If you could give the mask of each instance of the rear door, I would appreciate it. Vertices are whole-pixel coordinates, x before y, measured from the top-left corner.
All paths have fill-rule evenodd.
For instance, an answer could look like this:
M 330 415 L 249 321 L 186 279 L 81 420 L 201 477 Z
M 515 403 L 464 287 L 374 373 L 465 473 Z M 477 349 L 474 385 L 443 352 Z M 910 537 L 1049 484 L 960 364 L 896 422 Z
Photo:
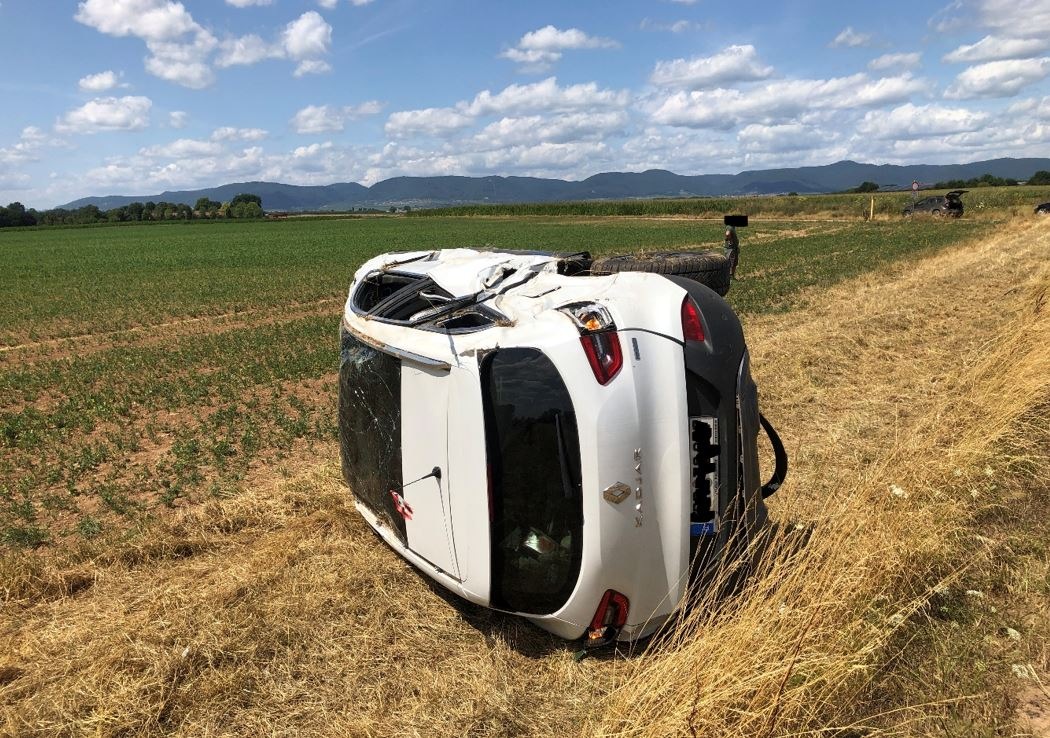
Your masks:
M 400 493 L 404 503 L 399 511 L 405 520 L 408 547 L 435 566 L 458 579 L 460 575 L 453 542 L 451 509 L 449 497 L 448 452 L 449 370 L 415 365 L 406 360 L 402 362 L 401 383 L 402 417 L 401 437 L 402 443 L 402 475 L 405 485 Z M 430 476 L 435 469 L 440 469 L 440 476 Z

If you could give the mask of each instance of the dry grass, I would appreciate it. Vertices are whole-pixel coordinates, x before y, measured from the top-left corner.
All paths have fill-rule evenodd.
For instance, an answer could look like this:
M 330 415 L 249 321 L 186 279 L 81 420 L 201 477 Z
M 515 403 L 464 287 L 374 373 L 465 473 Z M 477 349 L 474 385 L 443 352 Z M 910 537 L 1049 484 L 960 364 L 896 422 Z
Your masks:
M 572 662 L 572 648 L 519 621 L 463 604 L 435 590 L 375 538 L 351 509 L 334 464 L 287 470 L 287 479 L 235 498 L 199 506 L 128 541 L 109 539 L 49 558 L 33 552 L 6 554 L 0 564 L 0 733 L 15 735 L 541 735 L 586 733 L 664 735 L 904 734 L 937 732 L 936 717 L 975 703 L 949 684 L 933 706 L 908 695 L 907 646 L 928 613 L 935 588 L 959 588 L 967 575 L 959 557 L 971 544 L 970 522 L 978 510 L 969 490 L 990 462 L 1015 477 L 1047 471 L 1046 449 L 1024 444 L 1026 423 L 1045 428 L 1050 392 L 1049 228 L 1038 224 L 1019 230 L 1012 242 L 967 246 L 923 262 L 904 275 L 875 275 L 834 290 L 811 309 L 755 321 L 749 334 L 765 410 L 782 430 L 793 456 L 793 471 L 772 512 L 776 522 L 748 590 L 716 609 L 704 601 L 645 654 Z M 881 687 L 887 673 L 904 673 L 904 689 Z M 1008 439 L 1011 459 L 996 458 Z

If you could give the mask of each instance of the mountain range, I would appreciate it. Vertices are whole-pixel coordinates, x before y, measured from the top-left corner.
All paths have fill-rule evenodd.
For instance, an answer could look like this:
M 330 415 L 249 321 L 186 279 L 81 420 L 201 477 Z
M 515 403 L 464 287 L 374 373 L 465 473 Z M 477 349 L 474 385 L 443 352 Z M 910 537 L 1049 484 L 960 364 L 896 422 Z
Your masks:
M 168 191 L 151 195 L 117 195 L 85 197 L 60 206 L 68 210 L 91 204 L 105 210 L 137 202 L 162 202 L 193 204 L 202 196 L 225 203 L 241 192 L 259 195 L 267 211 L 342 211 L 357 208 L 387 208 L 391 206 L 420 208 L 482 203 L 510 203 L 680 197 L 689 197 L 839 192 L 866 182 L 875 182 L 885 189 L 908 189 L 914 180 L 925 186 L 941 181 L 976 178 L 985 174 L 1024 181 L 1038 170 L 1050 170 L 1050 158 L 1002 158 L 965 164 L 941 165 L 879 165 L 842 161 L 830 165 L 747 171 L 731 174 L 681 175 L 657 169 L 640 172 L 612 172 L 597 174 L 580 181 L 526 177 L 483 176 L 394 177 L 368 186 L 353 182 L 316 186 L 305 186 L 266 182 L 243 182 L 196 190 Z

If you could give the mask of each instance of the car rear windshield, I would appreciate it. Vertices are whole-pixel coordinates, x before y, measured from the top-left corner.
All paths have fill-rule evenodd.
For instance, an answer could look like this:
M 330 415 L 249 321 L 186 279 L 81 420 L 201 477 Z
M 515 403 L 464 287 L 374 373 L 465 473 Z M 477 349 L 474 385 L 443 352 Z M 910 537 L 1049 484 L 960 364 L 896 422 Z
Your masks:
M 397 358 L 368 346 L 344 329 L 342 336 L 339 381 L 339 413 L 342 471 L 355 497 L 393 530 L 402 542 L 406 542 L 406 523 L 396 510 L 390 490 L 398 488 L 402 482 L 401 429 L 401 363 Z
M 576 418 L 569 392 L 552 362 L 539 350 L 527 348 L 508 348 L 489 355 L 483 363 L 482 374 L 486 420 L 486 438 L 492 485 L 492 602 L 495 607 L 532 614 L 550 614 L 561 608 L 570 596 L 578 578 L 582 551 L 582 504 L 579 439 Z

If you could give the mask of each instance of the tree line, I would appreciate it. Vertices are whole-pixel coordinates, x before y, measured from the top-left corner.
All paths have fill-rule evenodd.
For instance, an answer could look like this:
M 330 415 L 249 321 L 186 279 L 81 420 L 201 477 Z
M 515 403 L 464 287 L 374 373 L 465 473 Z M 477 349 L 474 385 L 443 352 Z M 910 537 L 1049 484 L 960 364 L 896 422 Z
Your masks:
M 103 223 L 231 218 L 238 219 L 260 218 L 264 215 L 260 196 L 250 193 L 241 193 L 225 204 L 201 196 L 193 207 L 182 203 L 156 202 L 136 202 L 103 211 L 95 205 L 87 205 L 74 209 L 53 209 L 41 211 L 26 208 L 19 202 L 10 203 L 7 207 L 0 207 L 0 228 L 7 227 L 46 225 L 82 225 Z

